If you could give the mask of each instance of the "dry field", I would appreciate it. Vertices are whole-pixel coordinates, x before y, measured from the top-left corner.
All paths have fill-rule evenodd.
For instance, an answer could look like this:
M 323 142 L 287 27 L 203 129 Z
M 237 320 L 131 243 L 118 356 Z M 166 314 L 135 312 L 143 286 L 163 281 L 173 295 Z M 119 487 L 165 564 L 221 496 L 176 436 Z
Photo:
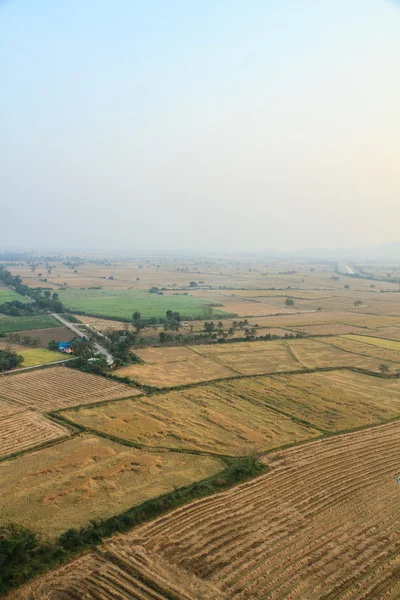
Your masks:
M 358 354 L 353 351 L 349 351 L 335 346 L 333 340 L 340 339 L 330 337 L 321 342 L 321 339 L 288 340 L 287 343 L 299 362 L 305 367 L 313 369 L 315 368 L 336 367 L 358 367 L 377 372 L 382 361 L 369 355 L 363 354 Z
M 400 341 L 400 327 L 393 326 L 395 327 L 381 327 L 374 330 L 369 330 L 369 335 L 380 338 L 383 338 L 391 340 Z
M 277 303 L 281 302 L 282 298 L 288 297 L 302 299 L 306 300 L 330 298 L 333 294 L 332 292 L 305 290 L 293 290 L 289 289 L 283 290 L 272 290 L 260 289 L 256 290 L 252 289 L 246 290 L 233 290 L 220 290 L 218 293 L 222 295 L 238 297 L 263 299 L 266 298 L 278 298 Z
M 156 348 L 137 351 L 138 355 L 144 360 L 148 360 L 150 364 L 133 364 L 119 369 L 114 373 L 121 377 L 127 377 L 142 384 L 158 387 L 171 387 L 233 376 L 238 374 L 220 363 L 204 357 L 186 347 L 172 347 L 163 349 Z
M 0 458 L 41 444 L 70 434 L 69 430 L 48 420 L 40 414 L 25 409 L 21 407 L 11 405 L 0 400 Z M 12 504 L 14 496 L 11 494 L 8 499 L 8 503 Z
M 400 341 L 396 341 L 384 339 L 378 339 L 375 337 L 370 337 L 362 335 L 346 335 L 342 337 L 344 337 L 347 339 L 353 340 L 367 344 L 369 344 L 381 348 L 391 350 L 398 352 L 400 351 Z
M 335 432 L 357 428 L 365 425 L 378 424 L 400 416 L 400 379 L 383 379 L 368 375 L 342 370 L 338 371 L 249 378 L 222 382 L 216 385 L 234 396 L 244 397 L 253 403 L 264 405 L 297 419 L 308 422 L 313 426 L 324 431 Z
M 384 600 L 397 600 L 400 595 L 400 544 L 398 535 L 400 518 L 399 486 L 398 481 L 400 458 L 400 422 L 334 437 L 271 454 L 267 458 L 271 471 L 267 474 L 217 495 L 196 501 L 135 529 L 130 534 L 117 536 L 105 543 L 99 551 L 74 560 L 68 565 L 37 579 L 12 595 L 12 600 L 71 600 L 84 597 L 88 600 L 130 598 L 166 600 L 172 594 L 179 600 L 306 600 Z
M 202 451 L 227 455 L 242 455 L 256 449 L 269 450 L 280 446 L 305 440 L 318 436 L 319 432 L 269 408 L 263 401 L 254 401 L 241 390 L 236 392 L 235 383 L 231 386 L 211 385 L 170 392 L 148 398 L 143 396 L 137 399 L 111 403 L 96 407 L 84 407 L 62 413 L 71 421 L 117 437 L 150 447 L 173 448 Z
M 284 340 L 215 344 L 205 344 L 189 347 L 150 348 L 136 351 L 147 364 L 136 364 L 118 369 L 115 373 L 121 377 L 127 377 L 142 384 L 163 388 L 227 378 L 243 375 L 255 375 L 295 371 L 308 368 L 345 367 L 358 367 L 377 372 L 387 352 L 394 356 L 395 351 L 379 348 L 338 337 L 326 337 L 328 338 Z M 393 366 L 400 365 L 400 358 Z
M 398 342 L 388 341 L 388 344 L 392 344 L 391 348 L 386 347 L 364 341 L 362 336 L 355 338 L 355 336 L 349 336 L 339 337 L 321 338 L 321 341 L 328 343 L 334 347 L 345 350 L 347 352 L 360 354 L 375 358 L 382 363 L 382 361 L 387 362 L 394 363 L 393 368 L 400 367 L 400 352 L 399 348 L 400 344 Z M 372 339 L 372 340 L 383 341 L 376 338 L 365 338 L 365 340 Z M 396 349 L 395 344 L 398 344 Z
M 65 367 L 55 367 L 44 369 L 0 377 L 0 398 L 28 407 L 47 412 L 76 405 L 94 403 L 109 400 L 113 400 L 135 395 L 140 392 L 128 386 L 97 376 L 85 373 Z
M 224 465 L 217 458 L 179 453 L 157 452 L 148 452 L 127 447 L 93 435 L 83 435 L 45 449 L 35 451 L 15 459 L 0 463 L 0 524 L 12 521 L 16 521 L 48 537 L 54 537 L 70 527 L 78 528 L 88 523 L 90 519 L 105 518 L 122 512 L 151 498 L 172 491 L 175 486 L 180 487 L 212 475 L 223 469 Z
M 261 316 L 280 314 L 289 314 L 297 312 L 297 310 L 283 306 L 282 299 L 277 299 L 277 304 L 275 305 L 265 302 L 260 299 L 248 300 L 245 298 L 233 297 L 215 293 L 200 292 L 190 292 L 194 297 L 199 298 L 213 302 L 221 303 L 224 305 L 215 309 L 215 318 L 218 318 L 218 310 L 225 311 L 223 312 L 238 314 L 238 317 Z
M 11 335 L 18 335 L 21 341 L 24 336 L 28 336 L 35 339 L 39 340 L 39 345 L 44 348 L 47 348 L 49 341 L 66 342 L 70 340 L 74 337 L 73 333 L 69 328 L 61 326 L 59 327 L 31 330 L 19 331 L 14 334 L 8 334 Z M 64 358 L 60 354 L 60 359 Z
M 212 358 L 222 364 L 236 371 L 236 374 L 252 375 L 265 373 L 290 371 L 303 368 L 302 364 L 298 362 L 291 352 L 290 347 L 285 341 L 274 341 L 270 342 L 248 342 L 218 345 L 208 345 L 197 346 L 196 350 L 205 356 Z
M 290 314 L 278 316 L 268 316 L 248 319 L 251 326 L 256 323 L 261 327 L 282 327 L 291 329 L 300 328 L 311 325 L 342 324 L 374 329 L 378 327 L 400 327 L 400 318 L 391 316 L 371 315 L 348 311 L 316 311 L 312 312 L 298 312 L 295 314 Z
M 364 335 L 371 335 L 371 330 L 367 328 L 363 327 L 354 326 L 349 324 L 333 323 L 326 323 L 328 324 L 309 325 L 297 327 L 291 331 L 295 332 L 299 332 L 303 333 L 307 335 L 341 335 L 354 333 Z M 399 331 L 400 334 L 400 328 Z
M 84 315 L 74 315 L 82 324 L 87 325 L 98 331 L 102 332 L 106 332 L 108 330 L 112 331 L 116 330 L 133 329 L 133 326 L 130 324 L 122 321 L 118 321 L 109 319 L 104 319 L 95 317 L 91 317 Z

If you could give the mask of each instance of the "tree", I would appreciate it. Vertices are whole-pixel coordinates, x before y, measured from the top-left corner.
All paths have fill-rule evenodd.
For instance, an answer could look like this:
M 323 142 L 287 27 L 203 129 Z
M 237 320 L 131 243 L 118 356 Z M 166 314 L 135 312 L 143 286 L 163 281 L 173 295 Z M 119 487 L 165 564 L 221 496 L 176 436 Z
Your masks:
M 350 289 L 350 285 L 349 284 L 345 284 L 344 287 L 344 289 Z
M 158 287 L 154 286 L 153 286 L 149 289 L 149 293 L 158 294 L 159 290 L 160 291 Z
M 198 287 L 198 283 L 193 281 L 191 281 L 190 283 L 189 281 L 189 286 L 192 287 Z
M 381 364 L 379 367 L 380 372 L 383 374 L 387 373 L 389 371 L 389 367 L 385 364 Z
M 139 311 L 135 311 L 132 316 L 132 318 L 133 324 L 136 329 L 137 332 L 141 331 L 140 330 L 145 328 L 145 324 L 143 322 L 141 317 L 141 313 Z
M 48 349 L 52 351 L 57 351 L 58 349 L 58 343 L 55 341 L 53 340 L 48 343 Z
M 257 334 L 257 330 L 254 328 L 250 329 L 245 329 L 244 334 L 246 339 L 250 340 L 254 340 Z
M 362 304 L 363 304 L 361 300 L 356 300 L 354 303 L 355 308 L 360 307 L 358 306 L 362 306 Z
M 214 322 L 205 322 L 203 327 L 205 332 L 206 332 L 209 334 L 213 333 L 215 329 L 215 326 Z
M 295 303 L 293 298 L 289 297 L 288 296 L 285 300 L 285 305 L 288 307 L 290 307 L 294 306 Z
M 75 356 L 86 360 L 93 357 L 95 352 L 94 345 L 93 341 L 87 338 L 80 339 L 74 339 L 71 344 L 71 349 L 74 355 Z
M 11 370 L 21 365 L 24 360 L 23 356 L 19 355 L 15 352 L 9 349 L 0 350 L 0 372 Z
M 15 567 L 24 564 L 38 545 L 38 537 L 36 533 L 18 524 L 13 523 L 0 527 L 0 565 L 5 568 Z

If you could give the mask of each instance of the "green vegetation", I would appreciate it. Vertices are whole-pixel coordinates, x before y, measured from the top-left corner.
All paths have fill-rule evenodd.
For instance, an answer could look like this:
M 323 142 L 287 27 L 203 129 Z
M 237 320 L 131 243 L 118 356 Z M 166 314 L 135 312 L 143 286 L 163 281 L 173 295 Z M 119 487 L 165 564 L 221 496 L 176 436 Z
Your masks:
M 20 331 L 29 330 L 52 328 L 61 326 L 61 323 L 52 317 L 47 315 L 32 315 L 34 316 L 10 317 L 6 316 L 0 319 L 0 335 L 3 334 Z
M 35 576 L 67 560 L 77 553 L 96 546 L 104 539 L 114 534 L 127 531 L 134 526 L 156 517 L 167 511 L 199 498 L 207 496 L 259 475 L 266 471 L 267 467 L 258 461 L 255 454 L 234 459 L 222 458 L 227 466 L 223 471 L 207 479 L 192 484 L 156 498 L 145 502 L 141 506 L 134 507 L 119 515 L 99 521 L 92 521 L 89 526 L 79 529 L 71 529 L 60 535 L 54 543 L 45 543 L 33 532 L 17 524 L 11 524 L 0 529 L 0 563 L 2 570 L 0 581 L 0 596 Z
M 12 290 L 6 287 L 0 287 L 0 304 L 2 304 L 8 302 L 19 301 L 24 303 L 28 303 L 30 301 L 29 298 L 27 298 Z
M 17 367 L 21 365 L 24 360 L 24 358 L 13 351 L 9 350 L 0 350 L 0 372 L 8 371 Z
M 50 363 L 68 358 L 68 355 L 67 357 L 59 352 L 57 352 L 42 348 L 32 348 L 18 351 L 18 355 L 22 357 L 23 361 L 22 367 L 27 367 Z
M 113 317 L 117 319 L 131 319 L 134 312 L 139 312 L 143 320 L 154 318 L 164 318 L 167 310 L 179 312 L 183 319 L 202 318 L 205 309 L 216 305 L 216 303 L 199 298 L 181 295 L 159 295 L 148 291 L 134 290 L 105 290 L 71 289 L 61 292 L 61 299 L 67 308 L 74 312 L 80 312 L 98 316 Z M 224 313 L 218 312 L 222 316 Z

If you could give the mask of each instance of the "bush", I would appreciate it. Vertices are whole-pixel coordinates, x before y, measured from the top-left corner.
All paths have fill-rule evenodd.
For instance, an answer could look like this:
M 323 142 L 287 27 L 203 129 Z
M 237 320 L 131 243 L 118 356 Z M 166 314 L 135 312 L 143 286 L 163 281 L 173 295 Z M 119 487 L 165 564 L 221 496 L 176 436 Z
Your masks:
M 23 363 L 23 357 L 15 352 L 11 350 L 0 350 L 0 372 L 8 371 L 15 368 L 19 366 Z

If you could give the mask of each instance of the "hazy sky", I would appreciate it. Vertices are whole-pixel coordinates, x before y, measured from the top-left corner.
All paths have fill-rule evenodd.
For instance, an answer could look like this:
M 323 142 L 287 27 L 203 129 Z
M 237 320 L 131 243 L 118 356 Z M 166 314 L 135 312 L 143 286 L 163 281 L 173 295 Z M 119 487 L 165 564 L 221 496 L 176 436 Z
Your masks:
M 385 0 L 0 0 L 0 247 L 14 249 L 74 248 L 135 249 L 232 249 L 236 250 L 293 249 L 305 247 L 353 247 L 400 241 L 400 2 Z

